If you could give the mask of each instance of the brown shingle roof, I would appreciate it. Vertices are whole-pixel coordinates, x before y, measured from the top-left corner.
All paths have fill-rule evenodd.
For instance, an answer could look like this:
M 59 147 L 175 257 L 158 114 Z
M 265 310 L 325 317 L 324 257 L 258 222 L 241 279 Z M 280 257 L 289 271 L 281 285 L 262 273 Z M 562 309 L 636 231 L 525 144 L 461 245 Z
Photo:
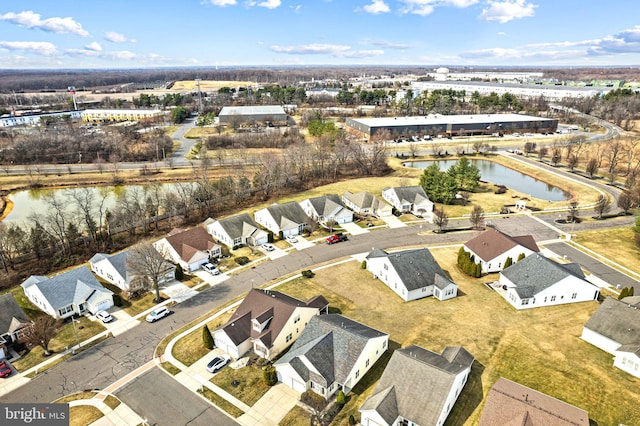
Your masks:
M 203 226 L 197 226 L 188 230 L 184 230 L 176 228 L 172 230 L 166 238 L 167 241 L 174 249 L 183 260 L 188 261 L 198 252 L 203 252 L 212 250 L 217 245 L 211 236 Z
M 519 245 L 535 252 L 539 252 L 539 248 L 531 235 L 527 235 L 512 237 L 494 228 L 491 228 L 467 242 L 465 246 L 471 250 L 484 261 L 489 261 L 497 257 L 501 254 Z
M 480 419 L 479 426 L 528 425 L 534 426 L 547 425 L 562 426 L 566 425 L 589 426 L 589 419 L 587 411 L 527 387 L 504 378 L 500 378 L 490 390 Z

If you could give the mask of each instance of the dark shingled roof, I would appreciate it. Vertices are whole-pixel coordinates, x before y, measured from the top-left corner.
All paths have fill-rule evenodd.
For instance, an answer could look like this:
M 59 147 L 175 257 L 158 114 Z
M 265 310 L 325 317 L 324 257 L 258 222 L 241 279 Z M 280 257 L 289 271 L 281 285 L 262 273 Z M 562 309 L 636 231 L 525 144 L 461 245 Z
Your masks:
M 338 314 L 332 314 L 313 317 L 287 353 L 278 360 L 274 365 L 290 364 L 303 379 L 307 380 L 314 373 L 298 358 L 305 357 L 322 376 L 312 378 L 317 382 L 326 386 L 334 382 L 343 384 L 370 339 L 388 335 L 384 333 Z
M 260 229 L 259 225 L 258 225 L 248 213 L 244 213 L 221 219 L 218 222 L 232 240 L 233 239 L 240 238 L 251 233 L 255 229 Z
M 532 389 L 501 377 L 490 390 L 480 419 L 479 426 L 511 425 L 516 426 L 524 425 L 539 426 L 551 425 L 556 426 L 572 425 L 577 426 L 589 426 L 589 412 Z
M 0 335 L 7 333 L 11 333 L 32 323 L 27 316 L 17 303 L 12 293 L 6 293 L 0 296 Z
M 626 298 L 619 300 L 611 297 L 607 297 L 599 308 L 589 319 L 584 326 L 586 328 L 623 345 L 636 345 L 640 344 L 640 306 L 635 306 L 626 301 L 632 298 Z
M 272 340 L 276 338 L 297 307 L 310 307 L 320 309 L 326 308 L 329 304 L 323 296 L 316 296 L 307 303 L 276 291 L 257 289 L 252 289 L 238 307 L 228 322 L 221 327 L 236 346 L 250 338 L 259 338 L 264 342 L 270 342 L 266 347 L 270 348 Z M 270 319 L 266 327 L 260 333 L 253 330 L 251 320 L 256 319 L 261 323 Z M 268 332 L 272 333 L 265 337 Z
M 366 191 L 359 192 L 354 194 L 349 191 L 345 191 L 342 196 L 343 198 L 348 200 L 352 203 L 357 206 L 361 209 L 367 209 L 376 210 L 385 206 L 391 207 L 388 204 L 372 194 Z
M 308 219 L 308 217 L 302 208 L 297 202 L 292 201 L 281 204 L 274 204 L 266 208 L 280 228 L 287 228 L 289 224 L 305 224 Z
M 400 416 L 414 423 L 421 425 L 436 425 L 439 416 L 445 407 L 446 401 L 457 374 L 471 367 L 475 358 L 461 346 L 446 347 L 441 355 L 415 345 L 413 345 L 394 352 L 379 381 L 371 397 L 362 405 L 361 410 L 374 410 L 384 418 L 388 424 L 392 424 Z
M 531 235 L 527 235 L 512 237 L 494 228 L 491 228 L 467 242 L 465 246 L 475 253 L 481 259 L 486 262 L 491 260 L 511 249 L 519 245 L 529 249 L 534 252 L 539 252 L 539 248 Z
M 374 248 L 367 258 L 387 257 L 391 265 L 395 270 L 404 284 L 408 291 L 418 289 L 430 285 L 434 285 L 441 289 L 453 283 L 446 275 L 427 248 L 400 251 L 398 252 L 388 253 L 380 249 Z
M 346 208 L 337 194 L 330 194 L 326 195 L 312 198 L 308 198 L 310 203 L 318 214 L 322 216 L 327 216 L 331 215 L 335 213 L 340 209 L 346 209 Z
M 580 279 L 585 280 L 585 277 L 578 264 L 560 264 L 541 255 L 536 253 L 512 265 L 500 273 L 516 285 L 515 290 L 518 294 L 520 298 L 530 298 L 565 278 L 569 276 L 574 276 Z M 593 285 L 586 281 L 584 281 L 586 285 Z

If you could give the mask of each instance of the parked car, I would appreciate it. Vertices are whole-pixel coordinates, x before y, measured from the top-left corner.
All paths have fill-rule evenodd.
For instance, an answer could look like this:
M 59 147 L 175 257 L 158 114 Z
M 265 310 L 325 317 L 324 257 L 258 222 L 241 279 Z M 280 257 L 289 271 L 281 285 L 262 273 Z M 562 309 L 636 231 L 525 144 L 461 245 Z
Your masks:
M 112 321 L 114 319 L 113 318 L 107 311 L 101 310 L 103 311 L 99 311 L 96 313 L 96 317 L 104 323 L 108 323 Z
M 5 378 L 11 375 L 12 373 L 12 371 L 10 367 L 4 361 L 0 361 L 0 376 L 1 378 Z
M 157 308 L 147 315 L 146 320 L 146 321 L 151 323 L 163 318 L 168 315 L 172 313 L 171 312 L 167 307 L 159 307 L 161 308 Z
M 227 364 L 231 361 L 229 355 L 223 354 L 218 356 L 214 358 L 207 364 L 206 369 L 211 373 L 215 373 L 221 369 Z
M 266 243 L 261 246 L 264 250 L 270 252 L 275 250 L 275 248 L 272 244 Z
M 295 236 L 291 235 L 290 235 L 286 237 L 285 236 L 286 241 L 292 244 L 293 244 L 299 241 L 298 240 Z
M 332 244 L 348 240 L 347 236 L 343 234 L 336 234 L 329 236 L 326 240 L 327 244 Z
M 220 270 L 213 264 L 211 263 L 207 263 L 202 266 L 202 267 L 204 270 L 212 274 L 213 275 L 218 275 L 220 274 Z

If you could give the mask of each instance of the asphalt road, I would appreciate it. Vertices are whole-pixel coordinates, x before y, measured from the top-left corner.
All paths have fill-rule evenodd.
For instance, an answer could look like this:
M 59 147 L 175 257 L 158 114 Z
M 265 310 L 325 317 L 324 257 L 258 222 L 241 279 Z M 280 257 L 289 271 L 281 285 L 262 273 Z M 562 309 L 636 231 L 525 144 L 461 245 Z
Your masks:
M 139 415 L 145 419 L 149 425 L 227 426 L 237 426 L 236 422 L 194 393 L 188 391 L 174 379 L 157 367 L 140 376 L 119 390 L 114 394 Z

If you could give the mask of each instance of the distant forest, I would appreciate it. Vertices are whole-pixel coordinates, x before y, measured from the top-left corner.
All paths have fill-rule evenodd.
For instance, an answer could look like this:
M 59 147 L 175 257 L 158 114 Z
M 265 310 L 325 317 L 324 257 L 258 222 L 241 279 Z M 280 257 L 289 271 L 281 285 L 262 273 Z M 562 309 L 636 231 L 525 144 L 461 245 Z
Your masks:
M 435 67 L 368 66 L 337 67 L 333 66 L 316 67 L 246 67 L 213 69 L 205 68 L 151 69 L 48 70 L 0 70 L 0 93 L 44 91 L 64 90 L 69 86 L 75 86 L 77 90 L 100 88 L 129 83 L 166 82 L 199 78 L 206 80 L 237 81 L 254 81 L 260 83 L 282 84 L 291 85 L 303 80 L 335 79 L 339 81 L 352 77 L 367 75 L 382 75 L 425 74 L 433 71 Z M 640 79 L 640 71 L 636 68 L 538 68 L 450 67 L 451 72 L 494 71 L 544 72 L 544 78 L 556 78 L 560 80 L 582 80 L 605 79 L 631 81 Z

